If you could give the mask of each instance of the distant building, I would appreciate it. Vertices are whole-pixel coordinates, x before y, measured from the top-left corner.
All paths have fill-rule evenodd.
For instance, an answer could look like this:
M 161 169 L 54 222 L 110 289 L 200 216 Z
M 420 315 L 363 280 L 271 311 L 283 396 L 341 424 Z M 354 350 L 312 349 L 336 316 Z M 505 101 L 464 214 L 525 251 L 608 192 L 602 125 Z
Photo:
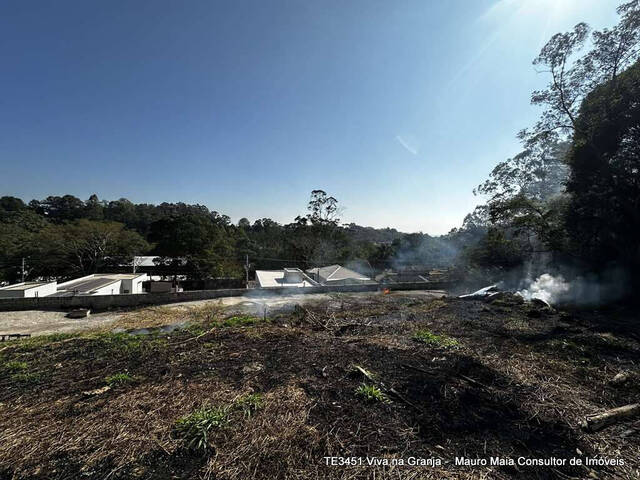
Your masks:
M 256 280 L 260 288 L 293 287 L 306 287 L 319 286 L 319 283 L 315 281 L 308 276 L 301 270 L 297 268 L 286 268 L 282 270 L 256 270 Z
M 329 266 L 314 268 L 306 270 L 306 273 L 314 280 L 323 285 L 329 286 L 334 285 L 372 284 L 377 283 L 370 278 L 357 272 L 340 265 L 331 265 Z
M 7 286 L 0 288 L 0 298 L 24 298 L 45 297 L 56 293 L 56 288 L 57 284 L 55 280 L 50 282 L 25 282 Z
M 142 284 L 149 279 L 147 274 L 103 274 L 93 274 L 66 282 L 57 285 L 57 289 L 56 296 L 91 295 L 144 294 Z

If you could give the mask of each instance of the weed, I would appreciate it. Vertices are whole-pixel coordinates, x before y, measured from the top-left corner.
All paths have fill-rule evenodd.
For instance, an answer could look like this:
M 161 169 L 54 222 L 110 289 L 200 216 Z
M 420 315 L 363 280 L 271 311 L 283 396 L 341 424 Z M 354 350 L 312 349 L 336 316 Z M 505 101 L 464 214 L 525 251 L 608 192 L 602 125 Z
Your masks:
M 386 397 L 379 388 L 373 385 L 362 384 L 357 388 L 355 393 L 359 396 L 370 402 L 386 402 Z
M 198 336 L 204 333 L 205 333 L 206 330 L 202 324 L 196 323 L 190 323 L 190 324 L 186 326 L 185 330 L 189 333 L 194 336 Z
M 30 352 L 40 348 L 48 344 L 63 341 L 80 336 L 78 334 L 58 333 L 53 333 L 55 334 L 41 335 L 20 340 L 13 340 L 7 343 L 14 348 L 13 352 Z
M 110 355 L 115 354 L 122 356 L 142 356 L 156 351 L 166 347 L 167 343 L 166 339 L 156 338 L 150 338 L 140 335 L 136 336 L 125 333 L 100 333 L 87 336 L 98 349 Z
M 263 406 L 263 399 L 261 394 L 254 393 L 245 395 L 237 399 L 234 403 L 234 407 L 239 410 L 243 412 L 243 415 L 246 419 L 252 416 Z
M 452 338 L 445 335 L 439 335 L 435 334 L 428 330 L 419 330 L 414 333 L 412 338 L 416 341 L 424 343 L 431 345 L 443 347 L 445 348 L 459 345 L 458 341 Z
M 105 377 L 105 381 L 110 387 L 115 388 L 123 386 L 134 382 L 136 380 L 132 376 L 127 373 L 118 373 Z
M 38 383 L 41 377 L 38 373 L 30 372 L 22 372 L 11 375 L 11 379 L 17 383 L 30 384 Z
M 254 325 L 263 321 L 261 318 L 250 316 L 244 315 L 246 316 L 235 316 L 225 319 L 222 323 L 223 326 L 228 327 L 249 326 Z
M 26 362 L 16 361 L 9 361 L 4 364 L 3 369 L 11 373 L 15 373 L 20 372 L 27 369 L 28 367 L 27 363 Z
M 186 444 L 189 449 L 206 449 L 208 446 L 209 433 L 212 429 L 225 427 L 229 421 L 229 409 L 222 407 L 209 407 L 205 406 L 179 419 L 176 423 L 176 431 L 178 435 Z

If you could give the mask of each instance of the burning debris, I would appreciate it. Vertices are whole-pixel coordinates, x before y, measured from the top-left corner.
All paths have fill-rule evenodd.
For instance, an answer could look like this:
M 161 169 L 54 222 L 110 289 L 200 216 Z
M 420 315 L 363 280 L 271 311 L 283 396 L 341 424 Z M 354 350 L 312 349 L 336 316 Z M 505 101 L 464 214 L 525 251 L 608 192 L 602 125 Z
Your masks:
M 570 291 L 570 284 L 566 282 L 563 276 L 559 275 L 555 277 L 547 273 L 541 275 L 534 281 L 530 283 L 529 287 L 518 292 L 524 299 L 529 300 L 537 299 L 543 301 L 548 305 L 555 304 L 562 299 L 562 297 Z

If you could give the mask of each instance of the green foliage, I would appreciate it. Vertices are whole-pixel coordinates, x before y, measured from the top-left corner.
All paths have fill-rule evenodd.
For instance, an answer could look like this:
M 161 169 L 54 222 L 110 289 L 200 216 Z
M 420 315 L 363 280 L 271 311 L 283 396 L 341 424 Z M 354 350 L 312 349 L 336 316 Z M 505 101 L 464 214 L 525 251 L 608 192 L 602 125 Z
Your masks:
M 446 348 L 457 346 L 460 345 L 458 341 L 452 338 L 445 335 L 438 335 L 428 330 L 424 329 L 415 332 L 412 338 L 416 341 L 424 343 L 435 346 Z
M 34 384 L 39 382 L 41 378 L 41 375 L 35 372 L 20 372 L 11 375 L 11 379 L 15 382 L 25 384 Z
M 263 399 L 262 395 L 257 393 L 249 394 L 239 397 L 234 403 L 234 408 L 242 412 L 243 416 L 246 418 L 253 416 L 258 410 L 262 408 L 263 404 Z
M 23 371 L 27 369 L 29 365 L 25 362 L 21 361 L 8 361 L 2 366 L 4 370 L 11 373 L 15 373 Z
M 384 402 L 387 400 L 386 397 L 380 389 L 374 385 L 361 384 L 355 391 L 356 395 L 370 402 Z
M 179 438 L 185 443 L 188 448 L 195 449 L 204 449 L 208 448 L 208 444 L 209 434 L 212 429 L 222 428 L 227 425 L 229 418 L 229 409 L 222 407 L 209 407 L 205 406 L 179 419 L 176 423 L 176 431 Z
M 637 247 L 640 236 L 640 184 L 638 177 L 640 170 L 640 107 L 637 100 L 640 96 L 640 61 L 614 79 L 599 87 L 585 98 L 576 122 L 579 129 L 576 133 L 568 160 L 571 167 L 571 174 L 568 184 L 571 200 L 567 213 L 567 224 L 573 250 L 578 255 L 598 268 L 603 268 L 612 262 L 625 266 L 637 279 L 640 266 L 640 252 Z
M 131 383 L 135 383 L 135 379 L 127 373 L 117 373 L 112 375 L 105 377 L 105 383 L 109 386 L 113 388 L 124 386 Z
M 228 327 L 249 326 L 254 325 L 258 323 L 263 322 L 263 319 L 257 317 L 245 315 L 235 316 L 225 319 L 222 323 L 223 326 Z
M 263 398 L 261 394 L 254 393 L 240 396 L 235 401 L 230 404 L 221 406 L 212 406 L 206 405 L 177 420 L 175 427 L 176 434 L 184 443 L 190 449 L 207 450 L 210 433 L 214 430 L 225 428 L 235 420 L 247 419 L 255 415 L 258 410 L 262 408 L 263 404 Z
M 152 354 L 167 347 L 167 340 L 163 338 L 157 338 L 150 335 L 132 335 L 125 333 L 100 333 L 98 334 L 90 334 L 82 337 L 89 341 L 93 350 L 98 354 L 108 356 L 116 355 L 122 357 L 141 357 Z

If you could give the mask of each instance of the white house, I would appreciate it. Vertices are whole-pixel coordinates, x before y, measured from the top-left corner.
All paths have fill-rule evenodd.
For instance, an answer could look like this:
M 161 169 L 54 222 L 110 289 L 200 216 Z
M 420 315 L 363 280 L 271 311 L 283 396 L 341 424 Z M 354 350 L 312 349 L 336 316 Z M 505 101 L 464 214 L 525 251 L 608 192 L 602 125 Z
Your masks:
M 338 285 L 369 284 L 377 283 L 367 276 L 366 276 L 340 265 L 332 265 L 328 266 L 309 269 L 306 272 L 311 278 L 325 286 Z
M 317 282 L 310 278 L 301 270 L 297 268 L 286 268 L 282 270 L 256 270 L 256 280 L 260 288 L 293 287 L 305 287 L 320 286 Z
M 54 294 L 56 293 L 56 281 L 52 281 L 50 282 L 24 282 L 0 288 L 0 298 L 27 298 L 42 297 Z
M 58 284 L 56 296 L 91 295 L 139 294 L 144 293 L 142 287 L 143 282 L 149 280 L 148 274 L 94 274 Z

